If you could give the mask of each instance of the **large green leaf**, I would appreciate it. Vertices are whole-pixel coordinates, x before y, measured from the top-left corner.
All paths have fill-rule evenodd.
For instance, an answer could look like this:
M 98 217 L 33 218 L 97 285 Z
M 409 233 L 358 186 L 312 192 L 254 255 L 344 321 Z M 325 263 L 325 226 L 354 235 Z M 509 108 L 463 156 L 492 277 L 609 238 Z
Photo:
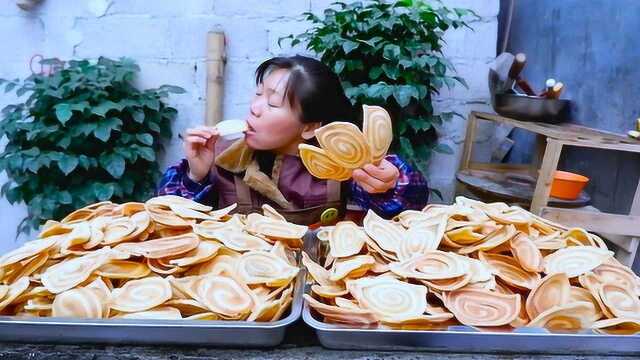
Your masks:
M 70 174 L 74 169 L 78 166 L 79 162 L 78 158 L 76 156 L 68 155 L 64 155 L 64 156 L 59 159 L 61 160 L 58 160 L 57 164 L 60 170 L 66 175 Z
M 118 154 L 104 154 L 100 156 L 99 160 L 101 167 L 107 171 L 112 176 L 117 179 L 121 177 L 125 171 L 126 163 L 124 157 Z
M 55 106 L 55 113 L 58 120 L 64 125 L 67 121 L 71 119 L 72 115 L 72 110 L 70 104 L 64 103 Z
M 107 118 L 107 119 L 100 121 L 97 125 L 94 131 L 94 135 L 99 139 L 105 143 L 110 137 L 113 130 L 118 130 L 123 123 L 120 119 L 116 118 Z

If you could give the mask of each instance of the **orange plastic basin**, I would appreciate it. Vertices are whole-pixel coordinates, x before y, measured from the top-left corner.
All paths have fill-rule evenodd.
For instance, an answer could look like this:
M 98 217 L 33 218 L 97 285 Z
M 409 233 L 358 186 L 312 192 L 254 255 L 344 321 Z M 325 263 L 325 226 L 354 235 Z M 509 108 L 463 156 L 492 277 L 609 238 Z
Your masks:
M 568 200 L 573 200 L 577 199 L 582 191 L 589 181 L 589 178 L 578 174 L 564 171 L 556 171 L 553 182 L 552 183 L 550 196 L 557 198 Z

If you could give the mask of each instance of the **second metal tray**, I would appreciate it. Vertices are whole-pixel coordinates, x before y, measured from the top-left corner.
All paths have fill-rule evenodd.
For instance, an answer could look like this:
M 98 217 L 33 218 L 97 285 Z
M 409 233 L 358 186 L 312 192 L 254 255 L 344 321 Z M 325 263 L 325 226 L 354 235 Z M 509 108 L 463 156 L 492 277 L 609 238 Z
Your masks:
M 510 333 L 492 332 L 481 332 L 470 327 L 462 326 L 451 327 L 443 331 L 423 331 L 349 328 L 349 327 L 324 323 L 314 318 L 309 307 L 306 303 L 303 310 L 303 321 L 315 330 L 320 342 L 324 347 L 332 349 L 367 350 L 396 350 L 495 353 L 571 354 L 610 355 L 614 354 L 629 355 L 640 355 L 640 336 L 618 336 L 589 333 L 569 334 L 552 334 L 543 329 L 531 328 L 522 328 Z
M 315 318 L 308 304 L 305 303 L 302 315 L 304 322 L 315 330 L 321 344 L 327 348 L 349 350 L 384 350 L 438 351 L 457 352 L 486 353 L 572 354 L 610 355 L 614 354 L 629 355 L 640 355 L 640 335 L 604 335 L 595 333 L 589 330 L 581 333 L 564 334 L 552 333 L 542 328 L 520 328 L 510 332 L 482 331 L 466 326 L 452 326 L 445 330 L 402 330 L 357 328 L 341 325 L 325 323 Z M 320 250 L 319 240 L 315 236 L 305 244 L 305 249 L 312 258 L 316 258 Z M 310 286 L 306 286 L 305 292 L 310 294 Z

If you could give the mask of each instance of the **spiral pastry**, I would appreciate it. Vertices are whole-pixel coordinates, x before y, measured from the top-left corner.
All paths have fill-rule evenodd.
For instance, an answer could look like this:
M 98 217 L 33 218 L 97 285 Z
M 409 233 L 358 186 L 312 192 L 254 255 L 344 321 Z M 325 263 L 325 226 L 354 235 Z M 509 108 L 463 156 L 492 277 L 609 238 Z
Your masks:
M 638 297 L 630 288 L 622 286 L 618 284 L 608 283 L 600 285 L 598 294 L 602 302 L 610 312 L 612 314 L 616 317 L 640 317 L 640 300 Z
M 420 285 L 415 285 L 404 282 L 388 277 L 377 277 L 375 278 L 367 278 L 351 281 L 348 284 L 349 291 L 362 307 L 370 310 L 376 314 L 381 321 L 390 322 L 396 322 L 419 317 L 424 313 L 427 306 L 426 296 L 427 294 L 427 287 Z
M 347 277 L 358 277 L 364 275 L 367 271 L 373 267 L 376 262 L 372 256 L 368 255 L 358 255 L 348 258 L 340 259 L 336 260 L 331 270 L 330 280 L 335 282 L 343 279 Z
M 539 314 L 555 306 L 563 305 L 571 301 L 571 288 L 568 277 L 563 273 L 557 273 L 555 274 L 548 275 L 539 281 L 537 285 L 532 289 L 527 299 L 525 308 L 530 319 L 536 318 Z
M 103 318 L 103 305 L 101 300 L 97 293 L 86 288 L 76 288 L 64 292 L 57 295 L 53 301 L 52 308 L 52 316 L 57 317 L 93 318 Z
M 364 135 L 355 124 L 344 122 L 334 122 L 320 128 L 315 131 L 315 135 L 320 145 L 327 153 L 336 164 L 348 169 L 355 169 L 372 162 L 371 152 Z
M 640 333 L 640 319 L 636 318 L 614 318 L 612 319 L 608 319 L 597 321 L 591 326 L 595 332 L 603 334 L 614 335 L 634 335 Z
M 384 108 L 377 106 L 371 106 L 363 105 L 363 134 L 370 147 L 372 159 L 374 163 L 377 163 L 384 158 L 391 144 L 393 137 L 392 121 L 388 113 Z
M 467 275 L 471 275 L 470 270 L 470 264 L 465 260 L 455 254 L 437 250 L 429 250 L 423 254 L 405 261 L 392 263 L 389 264 L 389 270 L 401 277 L 424 280 L 436 280 L 451 279 Z
M 236 318 L 249 313 L 255 305 L 255 302 L 250 289 L 241 283 L 230 277 L 224 276 L 203 276 L 195 282 L 195 290 L 199 301 L 213 312 L 231 318 Z
M 613 256 L 612 252 L 605 249 L 589 246 L 575 246 L 558 250 L 544 258 L 544 272 L 548 274 L 559 272 L 565 272 L 569 278 L 577 277 L 594 269 Z
M 249 251 L 238 258 L 236 266 L 236 273 L 240 279 L 246 284 L 254 285 L 255 284 L 265 284 L 271 287 L 279 287 L 287 284 L 298 274 L 299 270 L 297 267 L 291 265 L 281 258 L 274 254 L 263 251 Z
M 177 256 L 188 252 L 198 247 L 200 240 L 196 234 L 191 233 L 157 239 L 136 243 L 121 243 L 114 248 L 134 256 L 142 256 L 153 259 Z
M 520 312 L 521 306 L 521 302 L 520 295 L 516 294 L 509 295 L 485 290 L 465 288 L 451 292 L 443 293 L 443 298 L 445 306 L 449 309 L 462 324 L 470 326 L 501 326 L 509 324 L 517 318 Z
M 247 215 L 246 224 L 246 229 L 248 232 L 260 234 L 273 239 L 301 239 L 306 233 L 309 227 L 278 220 L 255 213 Z
M 491 254 L 480 252 L 479 255 L 479 259 L 490 265 L 494 270 L 496 275 L 501 279 L 511 285 L 521 289 L 533 289 L 541 278 L 540 274 L 525 271 L 514 258 L 503 255 Z
M 312 175 L 320 179 L 330 179 L 338 181 L 345 181 L 351 178 L 352 170 L 344 167 L 335 162 L 325 150 L 308 144 L 299 144 L 299 151 L 300 157 L 304 165 Z
M 103 265 L 96 270 L 96 274 L 103 277 L 113 279 L 135 279 L 142 278 L 150 274 L 150 268 L 143 263 L 133 261 L 121 260 L 113 260 Z
M 343 221 L 338 223 L 330 234 L 329 241 L 330 254 L 335 258 L 347 257 L 358 254 L 360 252 L 366 241 L 367 235 L 361 228 L 351 221 Z
M 530 272 L 541 272 L 543 269 L 543 257 L 540 251 L 533 241 L 524 233 L 520 233 L 510 240 L 510 245 L 511 251 L 514 257 L 523 269 Z
M 364 229 L 368 236 L 381 248 L 386 251 L 393 252 L 397 252 L 400 245 L 405 240 L 405 231 L 399 227 L 377 215 L 373 210 L 369 210 L 363 221 Z
M 164 278 L 158 277 L 152 277 L 136 280 L 132 280 L 126 283 L 123 287 L 114 289 L 112 293 L 112 301 L 111 308 L 123 312 L 135 312 L 144 311 L 160 305 L 172 297 L 172 290 L 170 282 Z
M 78 285 L 84 281 L 97 269 L 110 260 L 111 249 L 105 248 L 93 253 L 59 263 L 48 268 L 42 275 L 41 279 L 43 286 L 45 286 L 49 292 L 56 294 L 70 289 Z
M 577 331 L 583 329 L 590 328 L 593 323 L 593 315 L 596 311 L 592 303 L 586 302 L 573 302 L 566 304 L 553 307 L 541 313 L 526 326 L 529 327 L 537 327 L 546 328 L 553 331 Z

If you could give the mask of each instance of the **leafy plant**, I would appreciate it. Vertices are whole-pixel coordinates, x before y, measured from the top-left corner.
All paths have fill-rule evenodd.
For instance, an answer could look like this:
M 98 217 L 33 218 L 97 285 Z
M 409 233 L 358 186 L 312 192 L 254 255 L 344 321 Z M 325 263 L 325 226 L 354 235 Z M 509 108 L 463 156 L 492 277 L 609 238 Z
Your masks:
M 467 21 L 478 16 L 471 10 L 444 7 L 439 1 L 404 0 L 392 2 L 377 0 L 365 2 L 355 2 L 348 4 L 337 2 L 324 11 L 324 17 L 319 17 L 309 12 L 302 14 L 313 26 L 302 34 L 288 36 L 280 39 L 291 39 L 291 46 L 306 42 L 307 48 L 320 56 L 321 61 L 329 66 L 339 75 L 347 95 L 355 105 L 368 104 L 383 105 L 390 113 L 394 121 L 394 143 L 391 149 L 424 171 L 433 151 L 452 154 L 452 149 L 445 144 L 438 144 L 434 125 L 441 125 L 458 113 L 452 112 L 434 113 L 432 98 L 444 86 L 450 88 L 459 83 L 467 87 L 466 82 L 460 77 L 450 74 L 456 72 L 453 64 L 443 56 L 444 33 L 451 28 L 469 27 Z
M 171 123 L 178 111 L 162 102 L 171 93 L 185 93 L 182 88 L 165 85 L 156 89 L 138 90 L 132 83 L 140 68 L 130 59 L 115 60 L 101 58 L 96 61 L 69 61 L 65 67 L 50 75 L 33 74 L 21 82 L 18 78 L 12 81 L 0 79 L 0 85 L 5 83 L 5 93 L 15 90 L 19 97 L 31 93 L 24 102 L 7 106 L 2 110 L 0 124 L 0 138 L 4 134 L 9 141 L 0 156 L 0 171 L 5 171 L 10 179 L 0 188 L 0 195 L 5 196 L 10 203 L 24 202 L 28 207 L 28 216 L 18 225 L 18 233 L 27 233 L 48 219 L 59 219 L 75 209 L 100 201 L 111 200 L 119 202 L 144 200 L 151 195 L 160 174 L 155 154 L 162 149 L 161 140 L 171 138 Z M 44 65 L 59 62 L 55 59 L 42 60 Z

